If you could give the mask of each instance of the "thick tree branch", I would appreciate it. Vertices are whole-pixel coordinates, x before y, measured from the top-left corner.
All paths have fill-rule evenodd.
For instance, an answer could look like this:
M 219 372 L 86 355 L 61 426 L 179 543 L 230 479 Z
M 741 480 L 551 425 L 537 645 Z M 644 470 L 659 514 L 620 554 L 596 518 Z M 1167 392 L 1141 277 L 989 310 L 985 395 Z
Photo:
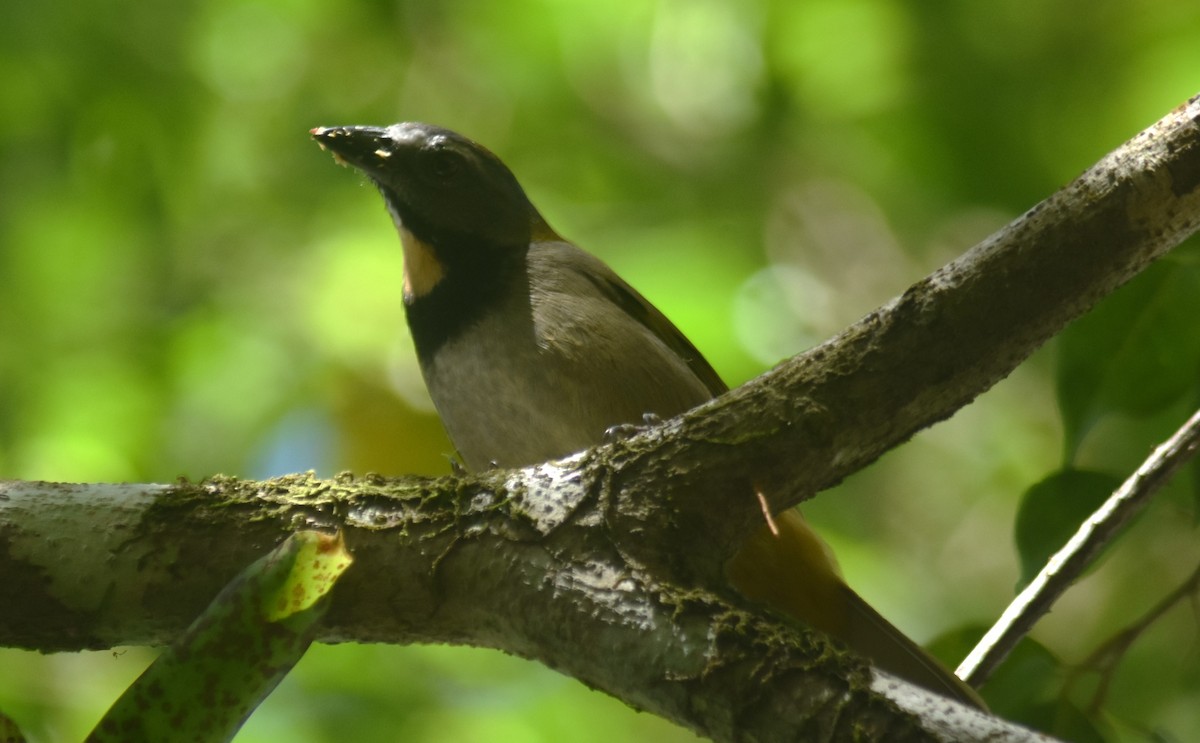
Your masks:
M 713 591 L 663 580 L 623 554 L 632 536 L 609 527 L 594 479 L 551 465 L 473 480 L 318 480 L 301 475 L 260 483 L 226 479 L 174 486 L 85 486 L 26 483 L 0 483 L 0 515 L 5 525 L 7 552 L 0 574 L 22 578 L 0 588 L 0 644 L 53 649 L 160 643 L 179 633 L 233 574 L 294 529 L 341 525 L 356 560 L 337 587 L 323 637 L 326 641 L 447 642 L 494 647 L 543 662 L 626 701 L 719 740 L 877 740 L 882 741 L 1043 740 L 1034 734 L 875 672 L 815 634 L 765 614 L 725 590 Z
M 737 507 L 745 522 L 732 522 L 731 492 L 748 479 L 767 485 L 763 493 L 779 511 L 841 481 L 929 425 L 946 418 L 1007 375 L 1052 336 L 1200 227 L 1200 94 L 1115 150 L 1071 183 L 992 236 L 829 341 L 673 422 L 662 443 L 650 437 L 628 444 L 654 478 L 691 474 L 686 480 L 714 497 L 712 501 L 689 494 L 674 505 L 682 518 L 708 522 L 711 533 L 736 533 L 723 543 L 738 543 L 762 518 Z M 724 473 L 723 488 L 699 487 Z

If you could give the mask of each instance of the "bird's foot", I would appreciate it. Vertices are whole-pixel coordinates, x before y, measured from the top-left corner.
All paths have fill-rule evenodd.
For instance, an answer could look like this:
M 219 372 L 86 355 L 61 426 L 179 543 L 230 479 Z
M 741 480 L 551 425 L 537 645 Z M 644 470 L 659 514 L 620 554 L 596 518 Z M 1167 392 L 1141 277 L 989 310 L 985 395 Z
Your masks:
M 663 419 L 655 413 L 643 413 L 643 423 L 639 425 L 630 423 L 619 424 L 607 428 L 604 433 L 604 442 L 609 443 L 630 438 L 651 428 L 663 424 Z
M 466 476 L 470 473 L 460 459 L 456 456 L 451 455 L 447 456 L 452 474 L 457 477 L 462 477 Z

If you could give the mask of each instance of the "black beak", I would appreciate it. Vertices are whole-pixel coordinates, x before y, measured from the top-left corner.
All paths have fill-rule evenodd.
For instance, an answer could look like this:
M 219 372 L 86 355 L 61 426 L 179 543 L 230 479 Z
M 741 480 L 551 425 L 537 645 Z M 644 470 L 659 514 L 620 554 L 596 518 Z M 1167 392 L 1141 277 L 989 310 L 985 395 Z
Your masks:
M 333 153 L 335 160 L 342 164 L 347 164 L 371 172 L 377 170 L 386 163 L 393 153 L 394 144 L 384 128 L 365 126 L 345 126 L 341 127 L 318 127 L 309 131 L 311 135 L 323 149 Z

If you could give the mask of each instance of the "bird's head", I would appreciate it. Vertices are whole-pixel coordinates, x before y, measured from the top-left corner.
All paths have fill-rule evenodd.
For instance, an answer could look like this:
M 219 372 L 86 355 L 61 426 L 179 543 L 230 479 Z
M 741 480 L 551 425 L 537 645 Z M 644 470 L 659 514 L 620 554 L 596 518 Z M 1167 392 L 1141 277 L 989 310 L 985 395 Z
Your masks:
M 406 270 L 407 289 L 417 296 L 431 289 L 456 260 L 469 261 L 481 251 L 523 251 L 532 240 L 552 233 L 508 167 L 488 149 L 452 131 L 423 123 L 405 122 L 384 128 L 364 126 L 320 127 L 310 132 L 322 147 L 334 153 L 335 158 L 364 172 L 379 188 L 405 244 L 406 257 L 415 265 Z

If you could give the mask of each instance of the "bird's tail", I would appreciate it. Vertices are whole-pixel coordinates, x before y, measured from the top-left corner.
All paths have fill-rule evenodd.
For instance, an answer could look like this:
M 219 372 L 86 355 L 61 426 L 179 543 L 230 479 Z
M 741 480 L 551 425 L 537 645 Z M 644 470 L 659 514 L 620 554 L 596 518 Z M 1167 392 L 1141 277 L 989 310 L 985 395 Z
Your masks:
M 727 568 L 731 583 L 746 597 L 786 613 L 841 640 L 880 668 L 922 687 L 980 709 L 987 709 L 979 695 L 928 653 L 891 624 L 844 583 L 840 576 L 834 559 L 825 543 L 815 534 L 796 510 L 792 509 L 777 517 L 778 535 L 765 528 L 753 536 L 730 561 Z
M 848 586 L 843 583 L 844 601 L 847 608 L 847 621 L 842 630 L 833 633 L 860 654 L 865 656 L 882 669 L 922 687 L 985 711 L 986 705 L 977 693 L 930 654 L 890 623 Z

